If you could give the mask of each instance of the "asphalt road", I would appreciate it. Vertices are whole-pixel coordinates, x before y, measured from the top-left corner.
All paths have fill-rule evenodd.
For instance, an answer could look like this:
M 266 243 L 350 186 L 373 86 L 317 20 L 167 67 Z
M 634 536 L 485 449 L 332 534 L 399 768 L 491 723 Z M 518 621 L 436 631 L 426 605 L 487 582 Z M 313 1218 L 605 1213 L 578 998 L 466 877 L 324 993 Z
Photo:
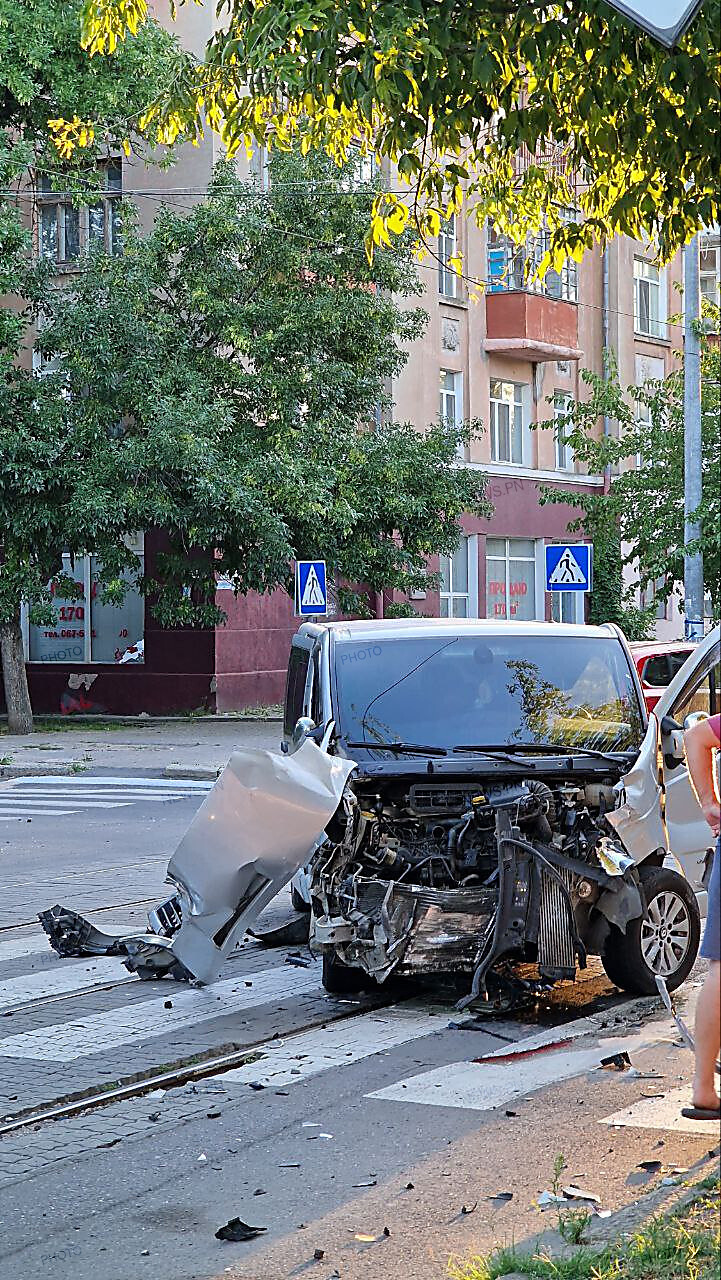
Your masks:
M 0 817 L 0 863 L 4 898 L 0 912 L 0 1105 L 5 1124 L 80 1092 L 94 1098 L 114 1084 L 224 1052 L 248 1051 L 246 1066 L 0 1136 L 0 1277 L 4 1280 L 137 1280 L 196 1280 L 228 1274 L 247 1280 L 308 1276 L 315 1280 L 442 1280 L 449 1252 L 475 1245 L 480 1220 L 460 1211 L 482 1200 L 494 1231 L 513 1231 L 535 1213 L 534 1197 L 548 1183 L 554 1150 L 565 1150 L 600 1193 L 622 1204 L 630 1193 L 623 1179 L 638 1153 L 631 1128 L 610 1135 L 598 1122 L 642 1096 L 643 1082 L 600 1078 L 590 1091 L 584 1077 L 601 1060 L 602 1039 L 616 1029 L 637 1054 L 652 1053 L 661 1032 L 639 1026 L 637 1009 L 616 1028 L 626 1004 L 599 975 L 560 993 L 551 1009 L 457 1030 L 450 991 L 399 987 L 372 999 L 338 1000 L 324 995 L 319 966 L 302 946 L 269 950 L 250 940 L 230 959 L 217 985 L 200 991 L 170 982 L 140 983 L 116 960 L 59 960 L 33 922 L 36 912 L 58 901 L 92 913 L 94 921 L 142 927 L 146 909 L 162 893 L 165 864 L 199 804 L 203 789 L 144 788 L 140 779 L 82 776 L 46 796 L 47 782 L 0 787 L 0 814 L 33 806 L 31 815 Z M 665 1137 L 667 1155 L 688 1167 L 708 1146 L 708 1135 L 672 1132 Z M 247 1243 L 217 1240 L 215 1230 L 234 1217 L 266 1230 Z M 515 1042 L 537 1036 L 566 1047 L 507 1062 Z M 508 1201 L 485 1201 L 501 1189 L 514 1195 L 512 1219 Z M 492 1052 L 502 1057 L 498 1063 L 475 1063 Z M 275 911 L 288 913 L 287 894 Z

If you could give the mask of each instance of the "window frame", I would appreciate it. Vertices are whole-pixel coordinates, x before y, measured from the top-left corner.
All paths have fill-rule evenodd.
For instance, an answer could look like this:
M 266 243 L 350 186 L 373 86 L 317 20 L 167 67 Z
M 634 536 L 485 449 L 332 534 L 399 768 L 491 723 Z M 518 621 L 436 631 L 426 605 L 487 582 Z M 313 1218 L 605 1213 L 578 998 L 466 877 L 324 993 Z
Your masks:
M 568 442 L 561 443 L 558 438 L 558 426 L 556 425 L 554 432 L 555 460 L 556 470 L 575 473 L 576 469 L 576 461 L 572 446 Z M 570 391 L 560 390 L 555 390 L 553 398 L 554 404 L 554 421 L 557 425 L 560 416 L 567 414 L 574 398 Z
M 486 616 L 501 621 L 514 621 L 525 622 L 538 620 L 539 600 L 538 576 L 539 572 L 539 540 L 495 535 L 486 538 Z M 517 618 L 510 612 L 511 590 L 511 561 L 520 564 L 533 565 L 532 584 L 532 618 Z M 500 600 L 506 611 L 502 613 L 495 607 L 500 601 L 494 601 L 494 609 L 489 612 L 490 599 L 488 566 L 490 561 L 504 564 L 504 592 Z M 520 542 L 530 542 L 533 547 L 532 555 L 511 554 L 511 547 Z M 504 542 L 504 557 L 489 551 L 489 543 Z
M 667 279 L 665 269 L 646 258 L 635 255 L 633 267 L 634 331 L 640 337 L 666 341 L 667 335 L 667 316 L 666 293 Z M 648 328 L 642 328 L 642 305 L 643 291 L 642 286 L 646 286 L 648 321 Z M 656 298 L 656 315 L 652 304 L 652 298 Z M 656 278 L 652 278 L 651 272 L 656 272 Z
M 448 265 L 449 259 L 457 256 L 459 238 L 457 216 L 454 212 L 449 214 L 447 218 L 442 221 L 438 236 L 438 292 L 440 297 L 452 300 L 458 300 L 460 279 L 455 270 Z
M 527 420 L 528 384 L 512 382 L 504 379 L 491 378 L 489 385 L 490 457 L 491 462 L 514 466 L 522 466 L 528 464 L 526 436 L 530 424 Z M 499 429 L 501 425 L 499 421 L 499 411 L 502 407 L 508 410 L 508 428 L 509 458 L 501 457 L 499 447 Z M 513 401 L 509 400 L 502 390 L 499 394 L 494 394 L 494 387 L 504 388 L 513 387 Z M 520 456 L 513 458 L 514 438 L 520 440 Z
M 479 614 L 478 567 L 478 542 L 477 535 L 469 534 L 462 534 L 455 556 L 465 544 L 466 562 L 466 588 L 463 592 L 455 590 L 453 571 L 453 556 L 439 556 L 439 572 L 441 576 L 441 582 L 439 590 L 439 616 L 443 618 L 477 618 Z M 454 602 L 461 599 L 465 601 L 467 611 L 461 615 L 454 613 Z M 447 574 L 448 590 L 444 589 L 444 560 L 447 565 Z
M 91 230 L 94 211 L 100 210 L 102 214 L 102 250 L 117 256 L 123 251 L 118 209 L 123 197 L 123 169 L 121 157 L 110 157 L 98 167 L 105 175 L 105 185 L 92 193 L 93 199 L 81 204 L 74 203 L 64 191 L 53 191 L 45 175 L 39 175 L 36 190 L 37 258 L 52 263 L 57 271 L 62 272 L 76 270 L 80 259 L 96 247 L 100 238 Z M 55 210 L 55 231 L 56 253 L 45 253 L 43 243 L 43 225 L 45 212 Z M 70 212 L 76 217 L 78 249 L 77 255 L 69 257 L 67 253 L 67 220 Z M 117 185 L 110 185 L 110 173 L 117 175 Z

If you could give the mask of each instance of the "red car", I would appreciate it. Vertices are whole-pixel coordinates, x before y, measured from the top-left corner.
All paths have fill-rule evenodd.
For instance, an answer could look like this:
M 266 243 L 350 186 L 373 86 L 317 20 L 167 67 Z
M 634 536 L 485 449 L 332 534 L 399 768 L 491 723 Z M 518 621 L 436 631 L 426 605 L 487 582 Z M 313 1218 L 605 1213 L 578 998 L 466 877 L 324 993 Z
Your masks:
M 666 688 L 695 647 L 691 642 L 631 642 L 630 647 L 642 686 L 645 701 L 649 712 L 653 709 Z

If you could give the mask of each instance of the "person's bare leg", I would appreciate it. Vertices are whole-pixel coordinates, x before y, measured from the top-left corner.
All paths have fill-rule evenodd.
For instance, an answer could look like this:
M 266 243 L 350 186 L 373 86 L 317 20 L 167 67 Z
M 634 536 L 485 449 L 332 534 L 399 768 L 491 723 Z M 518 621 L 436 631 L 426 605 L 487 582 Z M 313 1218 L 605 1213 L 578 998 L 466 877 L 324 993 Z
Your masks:
M 694 1106 L 710 1109 L 719 1108 L 719 1096 L 716 1090 L 715 1067 L 721 1044 L 721 962 L 712 961 L 698 1000 L 695 1022 L 695 1039 L 696 1047 L 693 1098 Z

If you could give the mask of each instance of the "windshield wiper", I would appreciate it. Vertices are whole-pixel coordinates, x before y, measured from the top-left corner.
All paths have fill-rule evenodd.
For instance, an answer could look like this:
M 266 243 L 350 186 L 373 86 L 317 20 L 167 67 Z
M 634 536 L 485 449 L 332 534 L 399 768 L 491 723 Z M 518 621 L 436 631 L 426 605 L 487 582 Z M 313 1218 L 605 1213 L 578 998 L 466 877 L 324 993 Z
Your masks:
M 478 749 L 494 754 L 501 751 L 523 754 L 531 754 L 535 752 L 540 754 L 585 755 L 618 763 L 617 756 L 622 755 L 636 754 L 635 750 L 631 748 L 621 749 L 617 752 L 610 751 L 602 751 L 589 747 L 550 743 L 506 743 L 502 747 L 484 746 Z M 455 747 L 454 750 L 474 750 L 473 746 Z
M 512 755 L 508 753 L 508 748 L 475 744 L 462 744 L 453 747 L 453 751 L 459 753 L 466 752 L 470 752 L 483 755 L 490 759 L 499 760 L 504 760 L 515 765 L 516 761 Z M 532 769 L 536 767 L 533 762 L 528 761 L 525 767 Z M 513 744 L 511 744 L 511 750 L 515 749 Z
M 443 756 L 447 755 L 447 751 L 444 747 L 422 745 L 403 742 L 395 742 L 362 740 L 363 741 L 346 741 L 346 746 L 352 749 L 361 747 L 383 749 L 403 753 L 411 753 Z

